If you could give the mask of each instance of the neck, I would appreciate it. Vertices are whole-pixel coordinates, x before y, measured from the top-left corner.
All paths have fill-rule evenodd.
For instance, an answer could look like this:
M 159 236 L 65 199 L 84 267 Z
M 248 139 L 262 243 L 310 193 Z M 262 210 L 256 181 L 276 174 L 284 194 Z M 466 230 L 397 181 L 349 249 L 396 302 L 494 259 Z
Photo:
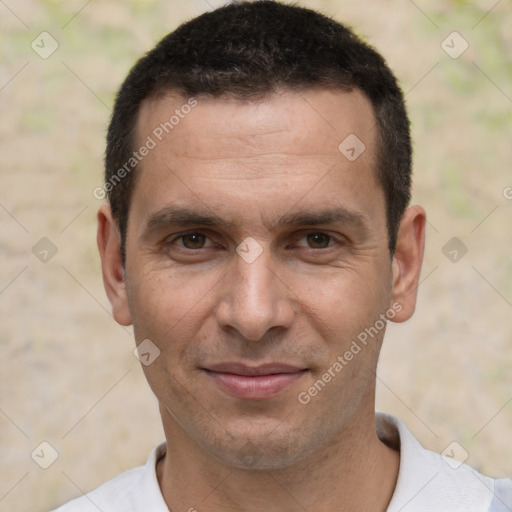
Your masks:
M 322 512 L 342 512 L 356 510 L 363 512 L 385 511 L 390 501 L 396 484 L 399 462 L 399 453 L 388 447 L 378 439 L 375 427 L 375 413 L 371 411 L 363 418 L 357 418 L 312 455 L 286 468 L 274 470 L 251 470 L 232 467 L 207 452 L 183 432 L 178 425 L 167 422 L 166 434 L 169 455 L 162 459 L 157 467 L 157 475 L 164 499 L 172 512 L 181 510 L 217 512 L 302 512 L 307 509 Z

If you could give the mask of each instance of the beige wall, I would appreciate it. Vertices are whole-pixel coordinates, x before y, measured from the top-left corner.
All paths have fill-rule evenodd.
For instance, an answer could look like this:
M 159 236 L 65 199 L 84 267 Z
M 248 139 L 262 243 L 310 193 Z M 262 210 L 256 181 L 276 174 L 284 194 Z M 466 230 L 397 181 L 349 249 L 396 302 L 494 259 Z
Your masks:
M 126 1 L 7 1 L 0 3 L 0 351 L 0 510 L 41 512 L 94 487 L 123 470 L 144 462 L 151 448 L 163 437 L 155 402 L 132 351 L 134 344 L 130 331 L 112 321 L 102 285 L 95 245 L 95 213 L 99 204 L 91 191 L 101 184 L 105 129 L 116 90 L 134 60 L 185 19 L 221 4 L 218 0 Z M 390 325 L 378 372 L 378 409 L 399 415 L 426 446 L 439 452 L 456 439 L 469 453 L 469 463 L 493 475 L 512 474 L 512 200 L 503 196 L 506 189 L 512 198 L 510 123 L 512 89 L 505 49 L 512 41 L 512 18 L 509 2 L 484 1 L 479 2 L 383 0 L 301 0 L 302 5 L 318 8 L 353 27 L 384 54 L 400 79 L 411 113 L 415 143 L 415 201 L 425 206 L 429 215 L 428 242 L 416 316 L 405 325 Z M 55 463 L 43 471 L 29 455 L 43 441 L 49 442 L 60 454 Z M 450 57 L 440 45 L 451 32 L 458 31 L 470 46 L 457 60 Z M 466 255 L 455 264 L 444 255 L 443 247 L 454 235 L 469 249 Z M 46 264 L 37 259 L 31 249 L 44 236 L 56 246 L 57 252 Z M 44 60 L 31 47 L 31 41 L 49 53 L 52 42 L 37 35 L 47 30 L 60 47 Z M 448 46 L 461 45 L 450 36 Z

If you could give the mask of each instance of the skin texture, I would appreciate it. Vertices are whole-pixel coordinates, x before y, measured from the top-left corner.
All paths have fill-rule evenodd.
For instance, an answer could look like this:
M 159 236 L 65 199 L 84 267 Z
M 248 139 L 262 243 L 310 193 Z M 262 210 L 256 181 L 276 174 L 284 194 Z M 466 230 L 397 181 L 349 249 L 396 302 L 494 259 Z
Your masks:
M 382 443 L 376 435 L 374 405 L 376 367 L 385 329 L 381 330 L 306 406 L 298 400 L 299 393 L 306 391 L 349 349 L 353 340 L 395 304 L 401 306 L 392 321 L 405 322 L 414 310 L 424 245 L 425 211 L 419 206 L 409 207 L 402 219 L 394 259 L 389 256 L 384 194 L 375 178 L 375 120 L 369 101 L 358 91 L 309 90 L 301 92 L 281 91 L 259 101 L 245 102 L 228 98 L 197 98 L 197 105 L 141 162 L 130 208 L 126 249 L 126 269 L 121 264 L 119 233 L 107 204 L 98 213 L 98 241 L 105 285 L 115 319 L 123 325 L 133 324 L 137 344 L 148 338 L 162 351 L 157 359 L 143 370 L 159 402 L 169 455 L 159 462 L 157 472 L 163 495 L 171 510 L 246 511 L 385 511 L 396 482 L 400 455 Z M 304 370 L 287 388 L 268 398 L 256 400 L 233 397 L 220 388 L 204 369 L 223 362 L 237 362 L 251 367 L 273 362 L 291 364 Z M 138 121 L 138 136 L 140 144 L 187 99 L 169 95 L 144 102 Z M 343 218 L 319 224 L 278 224 L 279 219 L 294 214 L 323 212 L 337 208 L 351 213 Z M 223 224 L 170 224 L 169 207 L 186 208 L 200 215 L 217 215 Z M 349 161 L 337 148 L 349 134 L 355 134 L 367 147 L 355 161 Z M 235 251 L 248 236 L 256 240 L 263 252 L 250 264 Z M 186 232 L 199 232 L 199 236 L 180 238 Z

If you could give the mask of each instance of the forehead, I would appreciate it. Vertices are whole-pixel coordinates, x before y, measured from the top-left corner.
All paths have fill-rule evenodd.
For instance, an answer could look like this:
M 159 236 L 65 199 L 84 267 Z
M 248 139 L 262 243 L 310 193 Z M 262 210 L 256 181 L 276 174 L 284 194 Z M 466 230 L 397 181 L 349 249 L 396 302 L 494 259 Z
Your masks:
M 159 145 L 174 143 L 174 150 L 182 155 L 207 158 L 211 156 L 218 158 L 224 150 L 227 157 L 246 156 L 256 156 L 265 151 L 285 152 L 290 149 L 297 154 L 297 142 L 301 142 L 302 154 L 316 154 L 337 151 L 340 144 L 350 135 L 355 135 L 370 151 L 366 152 L 365 160 L 370 161 L 373 151 L 376 123 L 371 104 L 361 91 L 346 92 L 320 89 L 300 92 L 280 91 L 258 100 L 249 101 L 228 97 L 213 98 L 201 96 L 191 99 L 170 93 L 163 96 L 150 98 L 143 102 L 139 113 L 136 134 L 142 143 L 148 135 L 153 137 Z
M 207 207 L 219 211 L 236 210 L 242 218 L 259 208 L 260 218 L 281 206 L 285 209 L 300 201 L 305 210 L 321 200 L 352 209 L 366 205 L 369 210 L 378 205 L 368 204 L 368 194 L 380 195 L 380 190 L 374 177 L 375 134 L 376 124 L 371 105 L 360 91 L 309 90 L 302 92 L 282 91 L 257 101 L 243 101 L 233 98 L 207 98 L 199 96 L 193 100 L 170 94 L 145 101 L 141 108 L 137 126 L 137 147 L 147 145 L 152 147 L 137 168 L 137 184 L 132 197 L 132 215 L 152 214 L 159 209 L 170 205 Z

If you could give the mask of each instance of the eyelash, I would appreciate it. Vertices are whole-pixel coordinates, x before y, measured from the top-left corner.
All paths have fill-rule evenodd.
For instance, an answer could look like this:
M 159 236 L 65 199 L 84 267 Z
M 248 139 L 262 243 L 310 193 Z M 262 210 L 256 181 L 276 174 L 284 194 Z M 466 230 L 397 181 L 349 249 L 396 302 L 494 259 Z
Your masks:
M 340 240 L 336 240 L 333 236 L 321 231 L 309 231 L 299 238 L 300 241 L 310 235 L 320 235 L 328 237 L 329 241 L 328 246 L 319 248 L 310 247 L 306 247 L 300 246 L 303 248 L 312 249 L 310 250 L 318 251 L 322 249 L 327 249 L 336 243 L 340 243 Z M 203 235 L 206 239 L 211 240 L 209 236 L 204 233 L 200 231 L 190 231 L 175 237 L 169 241 L 169 244 L 174 244 L 176 241 L 181 240 L 183 241 L 184 237 L 192 235 Z M 201 247 L 196 249 L 192 249 L 188 248 L 181 244 L 179 247 L 188 251 L 198 251 L 203 249 L 207 249 L 209 247 Z

